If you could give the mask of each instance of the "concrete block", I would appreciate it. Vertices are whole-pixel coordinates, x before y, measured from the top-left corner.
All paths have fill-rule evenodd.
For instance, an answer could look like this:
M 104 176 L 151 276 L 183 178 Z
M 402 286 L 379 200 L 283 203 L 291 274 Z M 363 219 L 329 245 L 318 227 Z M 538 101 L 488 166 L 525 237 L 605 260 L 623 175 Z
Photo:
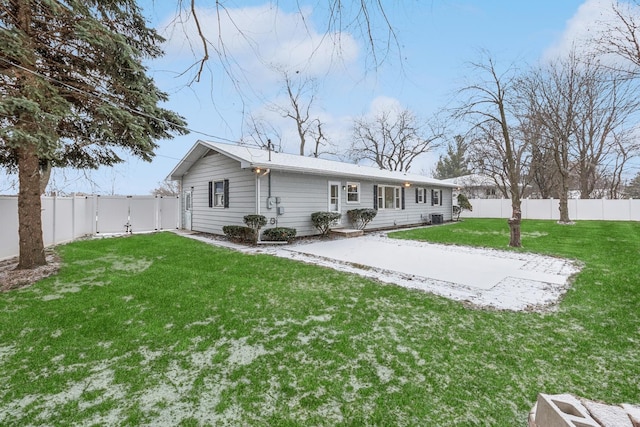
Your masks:
M 537 400 L 537 409 L 535 419 L 535 423 L 537 427 L 601 427 L 589 414 L 587 410 L 576 398 L 569 394 L 553 395 L 548 395 L 540 393 Z
M 338 228 L 334 229 L 331 229 L 331 233 L 342 236 L 347 237 L 358 237 L 364 235 L 364 231 L 363 230 L 355 229 Z
M 602 427 L 634 427 L 626 411 L 622 407 L 618 406 L 608 405 L 583 399 L 582 402 L 585 407 L 589 412 L 592 418 L 599 422 Z
M 634 427 L 640 427 L 640 406 L 627 404 L 623 404 L 620 406 L 624 409 L 632 423 Z

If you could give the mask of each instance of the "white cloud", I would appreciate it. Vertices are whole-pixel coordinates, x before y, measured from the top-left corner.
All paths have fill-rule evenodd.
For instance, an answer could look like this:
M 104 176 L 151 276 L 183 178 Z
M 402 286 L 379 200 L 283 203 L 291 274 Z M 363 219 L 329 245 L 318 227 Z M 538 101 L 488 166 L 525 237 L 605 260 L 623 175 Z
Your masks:
M 596 38 L 607 22 L 611 22 L 614 18 L 612 10 L 613 0 L 586 0 L 578 9 L 572 18 L 567 21 L 566 26 L 562 35 L 552 46 L 547 49 L 543 55 L 543 60 L 551 60 L 556 58 L 565 56 L 574 48 L 579 49 L 588 48 L 589 42 Z
M 238 70 L 250 73 L 262 79 L 279 77 L 274 69 L 290 71 L 300 70 L 311 76 L 319 76 L 333 71 L 337 63 L 348 65 L 355 63 L 359 54 L 358 43 L 349 33 L 334 33 L 326 34 L 314 28 L 311 8 L 287 13 L 278 7 L 266 4 L 262 6 L 238 8 L 197 8 L 197 15 L 200 26 L 209 43 L 209 54 L 214 57 L 209 61 L 214 65 L 221 60 L 214 55 L 221 55 Z M 168 57 L 174 60 L 192 61 L 203 55 L 202 43 L 198 34 L 194 17 L 184 10 L 181 16 L 174 16 L 166 20 L 160 27 L 167 42 L 164 47 Z
M 370 110 L 367 114 L 367 116 L 374 116 L 380 113 L 387 112 L 400 112 L 403 108 L 399 100 L 395 98 L 384 96 L 378 96 L 372 100 L 370 106 Z

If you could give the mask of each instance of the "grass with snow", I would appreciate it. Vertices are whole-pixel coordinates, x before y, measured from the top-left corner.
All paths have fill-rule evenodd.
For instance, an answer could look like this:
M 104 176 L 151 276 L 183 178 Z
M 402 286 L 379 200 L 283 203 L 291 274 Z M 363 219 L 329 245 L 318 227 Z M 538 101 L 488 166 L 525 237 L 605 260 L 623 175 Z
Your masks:
M 525 250 L 579 259 L 586 264 L 556 312 L 540 314 L 480 310 L 418 291 L 378 283 L 357 276 L 266 255 L 246 255 L 166 233 L 77 242 L 57 248 L 64 263 L 60 273 L 24 290 L 0 293 L 0 425 L 256 425 L 283 426 L 306 425 L 523 425 L 538 392 L 555 393 L 568 392 L 611 403 L 640 403 L 640 224 L 627 222 L 580 222 L 573 226 L 561 226 L 549 221 L 525 221 L 522 226 Z M 473 220 L 446 226 L 399 232 L 395 237 L 504 248 L 506 220 Z

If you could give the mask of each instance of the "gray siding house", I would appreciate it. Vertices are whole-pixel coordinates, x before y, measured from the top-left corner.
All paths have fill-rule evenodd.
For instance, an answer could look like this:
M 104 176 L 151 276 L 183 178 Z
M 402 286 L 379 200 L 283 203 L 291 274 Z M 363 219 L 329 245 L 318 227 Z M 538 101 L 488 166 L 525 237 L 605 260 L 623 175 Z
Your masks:
M 375 208 L 379 213 L 366 229 L 387 228 L 423 224 L 431 220 L 433 214 L 441 215 L 444 221 L 452 220 L 452 191 L 457 185 L 415 174 L 396 172 L 335 161 L 282 153 L 224 143 L 198 141 L 170 173 L 169 179 L 180 181 L 182 193 L 181 225 L 185 229 L 222 235 L 223 225 L 243 225 L 243 216 L 250 214 L 264 215 L 269 222 L 265 228 L 278 227 L 296 228 L 298 237 L 318 234 L 311 221 L 311 213 L 319 211 L 333 211 L 342 213 L 341 223 L 335 226 L 349 228 L 348 210 L 360 208 Z

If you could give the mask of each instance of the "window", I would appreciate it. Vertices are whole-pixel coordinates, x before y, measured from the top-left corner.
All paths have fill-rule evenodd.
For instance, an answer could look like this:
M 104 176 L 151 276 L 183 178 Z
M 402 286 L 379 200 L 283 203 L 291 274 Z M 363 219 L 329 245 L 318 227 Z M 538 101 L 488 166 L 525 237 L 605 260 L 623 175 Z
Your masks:
M 209 207 L 220 207 L 229 208 L 229 181 L 225 179 L 220 181 L 209 181 L 208 186 L 208 203 Z
M 416 188 L 416 203 L 425 203 L 425 192 L 420 188 Z
M 224 181 L 218 181 L 214 182 L 214 190 L 213 194 L 214 200 L 214 206 L 217 207 L 223 207 L 224 205 Z
M 438 206 L 442 205 L 442 190 L 431 190 L 431 205 L 434 206 Z
M 358 183 L 351 183 L 347 182 L 346 186 L 347 198 L 347 203 L 359 203 L 360 201 L 360 184 Z
M 378 209 L 401 209 L 401 188 L 393 186 L 384 186 L 380 185 L 377 186 L 378 190 L 377 199 L 377 205 Z

